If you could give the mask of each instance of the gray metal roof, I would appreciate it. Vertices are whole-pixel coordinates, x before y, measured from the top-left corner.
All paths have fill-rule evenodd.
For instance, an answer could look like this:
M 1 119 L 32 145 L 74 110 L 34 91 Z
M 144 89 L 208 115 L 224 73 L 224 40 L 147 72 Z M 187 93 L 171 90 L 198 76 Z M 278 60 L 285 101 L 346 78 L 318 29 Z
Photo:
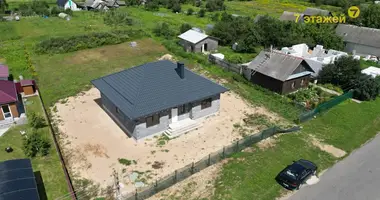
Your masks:
M 185 68 L 184 75 L 185 79 L 181 79 L 176 70 L 177 64 L 167 60 L 163 60 L 155 62 L 148 63 L 135 67 L 131 68 L 91 81 L 93 85 L 124 113 L 131 119 L 147 116 L 160 111 L 198 100 L 210 97 L 214 95 L 228 91 L 225 87 L 217 84 L 208 79 L 196 74 Z
M 302 21 L 302 18 L 303 14 L 299 13 L 292 12 L 286 11 L 284 11 L 282 15 L 281 15 L 279 19 L 282 21 L 291 21 L 296 22 L 297 17 L 296 14 L 298 14 L 299 15 L 298 22 Z
M 274 51 L 272 53 L 264 51 L 261 51 L 259 55 L 255 57 L 255 59 L 247 65 L 248 68 L 256 71 L 260 73 L 281 81 L 286 81 L 288 78 L 303 61 L 307 65 L 308 65 L 302 58 L 289 55 Z
M 205 34 L 194 30 L 192 29 L 191 29 L 187 31 L 178 36 L 180 39 L 185 40 L 193 44 L 195 44 L 207 38 L 209 36 Z
M 318 8 L 314 8 L 308 7 L 303 13 L 304 15 L 313 16 L 319 16 L 317 15 L 326 16 L 331 15 L 331 12 L 327 10 L 323 10 Z
M 343 37 L 344 42 L 348 42 L 358 44 L 380 48 L 380 29 L 369 28 L 365 27 L 360 27 L 352 25 L 343 24 L 339 24 L 336 29 L 336 33 L 337 35 Z

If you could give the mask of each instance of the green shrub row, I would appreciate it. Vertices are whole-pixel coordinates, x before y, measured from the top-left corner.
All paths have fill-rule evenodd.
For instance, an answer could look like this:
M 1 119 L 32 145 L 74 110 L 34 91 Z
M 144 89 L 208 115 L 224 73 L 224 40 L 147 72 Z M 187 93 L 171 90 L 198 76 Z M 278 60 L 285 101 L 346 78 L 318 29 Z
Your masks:
M 140 38 L 146 35 L 142 30 L 116 30 L 118 31 L 107 32 L 103 32 L 91 33 L 82 35 L 78 35 L 69 37 L 64 37 L 52 38 L 45 40 L 41 41 L 40 43 L 36 44 L 35 52 L 39 54 L 55 54 L 71 52 L 79 50 L 93 48 L 102 46 L 107 45 L 117 44 L 125 42 L 131 39 L 135 39 Z

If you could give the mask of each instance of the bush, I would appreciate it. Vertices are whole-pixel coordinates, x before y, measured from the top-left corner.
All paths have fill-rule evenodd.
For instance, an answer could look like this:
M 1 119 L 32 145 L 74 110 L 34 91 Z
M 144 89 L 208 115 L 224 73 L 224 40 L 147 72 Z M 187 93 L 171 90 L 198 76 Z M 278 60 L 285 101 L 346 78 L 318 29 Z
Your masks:
M 355 86 L 354 93 L 353 97 L 359 100 L 365 101 L 374 100 L 376 99 L 379 94 L 380 89 L 380 85 L 375 79 L 368 75 L 364 75 L 364 74 L 360 76 L 356 82 L 355 80 Z
M 49 154 L 49 152 L 51 145 L 49 141 L 45 138 L 43 138 L 40 134 L 35 131 L 30 134 L 29 134 L 27 138 L 23 138 L 23 145 L 22 147 L 25 155 L 29 157 L 34 157 L 39 153 L 43 156 L 45 156 Z
M 60 13 L 65 11 L 63 9 L 56 6 L 55 6 L 51 8 L 50 12 L 51 16 L 58 16 L 59 12 Z
M 157 24 L 155 28 L 154 27 L 153 32 L 156 36 L 163 37 L 166 39 L 168 39 L 172 38 L 175 34 L 172 28 L 165 22 L 162 23 L 158 24 Z
M 73 16 L 73 12 L 74 13 L 71 9 L 66 9 L 62 12 L 68 15 Z
M 211 20 L 215 22 L 219 21 L 220 15 L 220 13 L 215 13 L 211 16 Z
M 195 2 L 194 0 L 194 6 L 199 7 L 201 7 L 202 4 L 200 0 L 196 0 Z
M 225 8 L 224 1 L 222 0 L 208 0 L 206 4 L 206 8 L 208 12 L 218 11 L 225 10 Z
M 146 4 L 145 5 L 145 9 L 149 11 L 158 11 L 159 9 L 159 4 L 155 1 L 150 1 Z
M 194 12 L 195 11 L 191 8 L 190 7 L 187 11 L 187 15 L 192 15 Z
M 17 10 L 24 16 L 39 15 L 43 15 L 50 16 L 50 12 L 48 3 L 44 1 L 39 1 L 35 0 L 37 1 L 32 1 L 32 3 L 24 3 L 20 4 Z
M 93 48 L 106 45 L 117 44 L 128 41 L 133 38 L 139 38 L 146 35 L 142 30 L 118 30 L 116 31 L 109 32 L 91 33 L 87 34 L 68 37 L 62 37 L 52 38 L 44 40 L 37 44 L 35 49 L 36 53 L 41 54 L 65 53 L 85 49 Z
M 42 116 L 38 115 L 34 112 L 28 112 L 28 122 L 31 127 L 35 129 L 43 128 L 45 125 L 45 120 Z
M 231 63 L 235 64 L 239 64 L 243 62 L 243 60 L 242 56 L 234 54 L 230 56 L 228 55 L 226 55 L 226 60 Z
M 191 29 L 193 27 L 189 24 L 185 23 L 181 25 L 180 30 L 180 34 L 181 34 Z
M 199 13 L 198 11 L 198 16 L 200 17 L 204 17 L 206 12 L 206 10 L 204 9 L 200 9 Z
M 131 26 L 133 23 L 133 22 L 132 18 L 129 17 L 127 13 L 123 12 L 113 11 L 108 11 L 110 12 L 106 12 L 105 16 L 103 18 L 105 24 L 110 25 L 118 26 L 123 25 Z

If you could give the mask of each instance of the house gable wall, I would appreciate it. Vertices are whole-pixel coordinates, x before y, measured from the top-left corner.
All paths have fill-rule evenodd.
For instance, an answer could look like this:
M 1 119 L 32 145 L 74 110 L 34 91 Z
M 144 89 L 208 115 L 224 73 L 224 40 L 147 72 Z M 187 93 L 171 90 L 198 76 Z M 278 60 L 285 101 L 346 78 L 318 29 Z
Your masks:
M 201 41 L 196 44 L 195 45 L 194 51 L 197 52 L 201 52 L 202 50 L 202 46 L 203 44 L 207 44 L 207 51 L 213 51 L 217 49 L 218 47 L 218 41 L 209 37 L 207 37 L 207 38 Z
M 301 61 L 301 64 L 293 71 L 292 75 L 295 74 L 296 74 L 307 71 L 312 71 L 312 70 L 304 60 L 302 63 Z
M 287 94 L 296 91 L 301 88 L 305 88 L 308 87 L 310 79 L 310 75 L 306 75 L 301 77 L 289 80 L 284 82 L 282 89 L 282 93 L 280 94 Z M 292 88 L 292 84 L 294 83 L 294 88 Z M 303 84 L 301 84 L 302 82 L 303 79 Z
M 283 82 L 279 80 L 273 78 L 260 73 L 261 72 L 256 72 L 251 78 L 251 82 L 269 90 L 276 92 L 281 94 L 282 92 Z
M 16 103 L 10 103 L 9 105 L 11 113 L 12 113 L 12 115 L 14 118 L 19 117 L 19 114 Z
M 364 45 L 347 42 L 345 46 L 345 52 L 349 53 L 353 53 L 353 50 L 356 50 L 356 54 L 363 55 L 369 55 L 380 56 L 380 48 L 373 47 Z

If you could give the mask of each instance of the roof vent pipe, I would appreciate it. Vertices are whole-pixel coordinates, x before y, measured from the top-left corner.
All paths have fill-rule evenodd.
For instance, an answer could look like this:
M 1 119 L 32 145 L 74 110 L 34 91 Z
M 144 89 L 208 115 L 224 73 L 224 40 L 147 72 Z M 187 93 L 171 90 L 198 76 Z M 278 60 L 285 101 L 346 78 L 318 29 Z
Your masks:
M 185 71 L 184 67 L 184 63 L 180 62 L 177 62 L 177 69 L 176 69 L 178 74 L 182 80 L 183 78 L 184 80 L 184 69 Z

